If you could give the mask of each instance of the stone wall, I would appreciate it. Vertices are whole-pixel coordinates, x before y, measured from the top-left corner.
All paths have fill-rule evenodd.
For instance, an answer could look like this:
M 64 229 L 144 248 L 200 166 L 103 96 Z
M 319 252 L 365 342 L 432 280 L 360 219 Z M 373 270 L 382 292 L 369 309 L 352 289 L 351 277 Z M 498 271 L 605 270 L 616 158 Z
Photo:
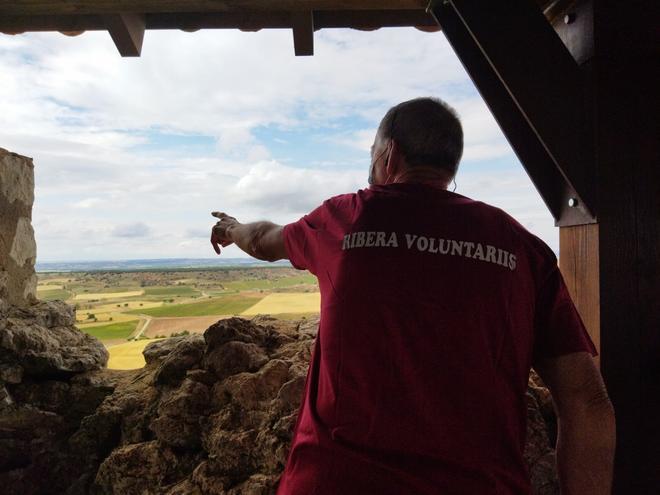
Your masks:
M 34 268 L 36 257 L 36 246 L 31 221 L 32 206 L 34 201 L 34 167 L 31 159 L 0 148 L 0 305 L 5 304 L 21 307 L 28 306 L 36 301 L 36 290 L 37 280 Z

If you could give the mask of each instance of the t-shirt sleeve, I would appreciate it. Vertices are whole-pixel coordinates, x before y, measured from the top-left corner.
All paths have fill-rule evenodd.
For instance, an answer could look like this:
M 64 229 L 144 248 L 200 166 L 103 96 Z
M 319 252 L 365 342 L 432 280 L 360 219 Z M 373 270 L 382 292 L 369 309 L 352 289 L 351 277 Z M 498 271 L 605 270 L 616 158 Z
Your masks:
M 283 229 L 283 234 L 285 245 L 289 260 L 294 267 L 301 270 L 309 270 L 311 273 L 316 274 L 316 260 L 318 259 L 319 237 L 321 231 L 325 228 L 327 201 L 295 222 L 285 225 Z
M 533 362 L 537 363 L 540 359 L 557 357 L 564 354 L 586 351 L 594 356 L 598 354 L 594 345 L 571 298 L 560 270 L 555 264 L 539 291 L 537 297 L 535 313 L 535 334 L 533 354 Z

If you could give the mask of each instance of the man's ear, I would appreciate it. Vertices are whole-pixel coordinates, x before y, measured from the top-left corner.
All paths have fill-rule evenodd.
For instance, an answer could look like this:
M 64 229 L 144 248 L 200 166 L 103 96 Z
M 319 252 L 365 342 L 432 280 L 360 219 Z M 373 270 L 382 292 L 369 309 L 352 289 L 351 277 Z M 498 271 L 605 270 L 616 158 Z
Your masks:
M 389 149 L 387 157 L 386 168 L 386 172 L 393 177 L 404 170 L 404 161 L 405 161 L 398 144 L 395 140 L 391 139 L 388 145 Z

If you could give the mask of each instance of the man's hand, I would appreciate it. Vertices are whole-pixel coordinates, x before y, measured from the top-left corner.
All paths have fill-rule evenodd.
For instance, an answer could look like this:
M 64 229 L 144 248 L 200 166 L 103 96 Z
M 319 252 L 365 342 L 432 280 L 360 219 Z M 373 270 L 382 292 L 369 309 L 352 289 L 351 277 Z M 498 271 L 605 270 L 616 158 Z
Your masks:
M 242 250 L 251 256 L 264 261 L 276 261 L 282 259 L 288 259 L 283 236 L 283 227 L 267 221 L 242 224 L 233 217 L 221 212 L 212 212 L 213 216 L 219 219 L 212 229 L 211 238 L 211 243 L 216 253 L 220 255 L 220 247 L 225 247 L 234 243 Z
M 240 223 L 236 219 L 222 212 L 211 212 L 212 215 L 220 220 L 213 226 L 210 240 L 214 250 L 218 256 L 221 252 L 220 246 L 226 247 L 234 243 L 230 236 L 229 230 Z

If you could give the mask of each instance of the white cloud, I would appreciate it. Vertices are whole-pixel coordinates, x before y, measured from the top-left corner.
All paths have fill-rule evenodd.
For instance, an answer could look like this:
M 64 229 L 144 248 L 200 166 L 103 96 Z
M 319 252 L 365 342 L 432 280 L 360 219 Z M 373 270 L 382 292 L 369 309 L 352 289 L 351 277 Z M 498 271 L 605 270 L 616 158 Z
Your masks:
M 132 238 L 143 237 L 147 237 L 150 233 L 150 228 L 145 224 L 141 222 L 134 223 L 121 225 L 116 226 L 112 231 L 112 235 L 116 237 Z
M 534 187 L 531 181 L 521 166 L 504 170 L 500 169 L 495 171 L 475 171 L 468 165 L 458 169 L 456 192 L 474 199 L 485 202 L 502 209 L 512 216 L 528 230 L 542 239 L 557 253 L 559 249 L 559 234 L 558 229 L 554 227 L 554 221 Z
M 98 198 L 87 198 L 83 199 L 72 204 L 76 208 L 90 208 L 97 205 L 102 202 L 102 200 Z
M 284 166 L 274 161 L 259 163 L 250 168 L 247 172 L 236 184 L 233 189 L 234 197 L 239 198 L 249 204 L 251 208 L 260 208 L 264 211 L 273 210 L 277 213 L 290 213 L 300 216 L 319 205 L 327 197 L 355 190 L 365 185 L 365 172 L 359 171 L 343 171 L 315 170 L 295 168 Z
M 246 33 L 237 31 L 147 32 L 142 58 L 122 60 L 107 33 L 87 33 L 74 39 L 52 33 L 0 37 L 0 146 L 34 157 L 37 189 L 34 217 L 40 260 L 123 258 L 174 256 L 213 256 L 206 235 L 215 220 L 209 215 L 212 210 L 224 210 L 245 221 L 268 218 L 281 223 L 293 221 L 332 195 L 366 186 L 368 153 L 378 121 L 391 105 L 414 96 L 440 95 L 459 111 L 466 135 L 463 175 L 476 161 L 512 155 L 495 122 L 442 35 L 422 33 L 412 29 L 385 29 L 373 32 L 326 30 L 315 33 L 315 57 L 294 58 L 290 32 L 281 30 Z M 529 181 L 459 175 L 459 192 L 474 181 L 474 196 L 492 197 L 552 238 L 550 219 Z M 356 156 L 347 163 L 363 163 L 357 170 L 315 153 L 308 168 L 296 168 L 274 159 L 267 143 L 255 131 L 265 128 L 296 132 L 272 140 L 295 149 L 301 133 L 326 135 L 325 145 L 356 148 Z M 148 141 L 152 132 L 210 137 L 211 146 L 202 153 L 186 155 L 183 149 L 164 148 Z M 228 256 L 241 255 L 233 245 L 225 250 Z

